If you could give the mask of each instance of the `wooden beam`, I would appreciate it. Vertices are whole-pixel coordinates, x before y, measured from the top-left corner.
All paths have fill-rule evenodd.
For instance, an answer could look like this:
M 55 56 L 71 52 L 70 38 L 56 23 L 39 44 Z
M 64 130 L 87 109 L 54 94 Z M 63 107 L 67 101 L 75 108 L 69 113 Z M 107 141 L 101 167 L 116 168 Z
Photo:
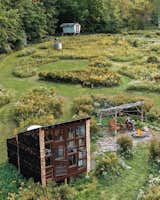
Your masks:
M 116 110 L 115 115 L 115 135 L 117 135 L 117 114 L 118 114 Z
M 90 119 L 86 120 L 86 142 L 87 156 L 87 173 L 89 173 L 91 169 L 91 164 L 90 149 Z
M 18 170 L 20 174 L 20 162 L 19 151 L 19 147 L 18 134 L 16 136 L 17 150 L 17 158 Z
M 40 157 L 41 173 L 41 182 L 43 187 L 47 186 L 46 185 L 46 169 L 45 154 L 45 146 L 44 133 L 44 129 L 40 128 L 39 131 L 39 136 L 40 152 Z

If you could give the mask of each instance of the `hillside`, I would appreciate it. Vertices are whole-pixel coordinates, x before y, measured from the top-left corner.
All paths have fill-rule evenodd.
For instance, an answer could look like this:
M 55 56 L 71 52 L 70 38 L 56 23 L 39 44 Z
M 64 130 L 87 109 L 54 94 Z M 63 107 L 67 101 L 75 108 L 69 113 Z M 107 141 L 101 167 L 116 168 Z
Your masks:
M 7 175 L 8 179 L 14 181 L 14 170 L 3 164 L 7 161 L 6 146 L 6 139 L 14 134 L 15 130 L 18 126 L 15 120 L 15 111 L 18 101 L 30 90 L 41 86 L 49 89 L 54 88 L 56 92 L 59 96 L 63 97 L 64 105 L 64 113 L 54 122 L 59 122 L 73 118 L 74 114 L 72 110 L 73 100 L 77 97 L 85 95 L 91 95 L 102 94 L 107 97 L 116 96 L 122 97 L 123 96 L 131 97 L 146 98 L 150 100 L 154 103 L 152 112 L 157 111 L 156 116 L 159 116 L 160 100 L 160 89 L 159 78 L 160 62 L 159 58 L 160 52 L 160 45 L 159 41 L 160 35 L 159 31 L 156 30 L 152 31 L 135 31 L 112 35 L 110 34 L 101 34 L 74 36 L 66 36 L 61 38 L 63 46 L 63 51 L 57 51 L 53 49 L 54 37 L 48 41 L 38 44 L 30 45 L 23 49 L 0 57 L 0 87 L 4 88 L 10 95 L 8 102 L 0 107 L 0 150 L 1 154 L 0 159 L 0 185 L 4 183 L 5 178 L 3 175 L 4 169 L 8 169 Z M 121 177 L 118 178 L 118 182 L 112 185 L 106 185 L 102 180 L 94 183 L 91 187 L 96 193 L 89 190 L 85 192 L 86 183 L 82 183 L 82 189 L 78 199 L 85 199 L 88 194 L 87 199 L 98 199 L 100 194 L 103 199 L 122 199 L 125 200 L 135 199 L 139 189 L 144 186 L 149 175 L 148 168 L 146 164 L 148 157 L 148 149 L 144 146 L 142 147 L 137 147 L 137 152 L 134 160 L 128 162 L 133 168 L 132 173 L 123 172 Z M 107 68 L 107 73 L 113 74 L 113 79 L 108 78 L 112 84 L 108 85 L 94 85 L 95 80 L 101 84 L 105 73 L 101 74 L 93 80 L 85 80 L 87 83 L 90 81 L 89 86 L 83 86 L 78 83 L 72 82 L 45 80 L 40 80 L 39 73 L 49 72 L 50 74 L 55 72 L 60 76 L 58 73 L 62 72 L 67 74 L 72 73 L 72 70 L 81 72 L 83 80 L 86 72 L 89 67 L 96 67 L 102 71 L 102 68 Z M 13 192 L 18 190 L 11 184 L 0 190 L 0 199 L 6 195 L 6 191 Z M 116 76 L 120 77 L 120 81 L 115 86 L 112 81 Z M 154 126 L 159 127 L 159 119 L 155 123 L 151 122 Z M 103 193 L 109 194 L 107 198 Z M 155 81 L 157 81 L 155 89 Z M 89 87 L 93 84 L 93 88 Z M 137 174 L 141 174 L 140 178 Z M 12 187 L 11 191 L 8 187 Z

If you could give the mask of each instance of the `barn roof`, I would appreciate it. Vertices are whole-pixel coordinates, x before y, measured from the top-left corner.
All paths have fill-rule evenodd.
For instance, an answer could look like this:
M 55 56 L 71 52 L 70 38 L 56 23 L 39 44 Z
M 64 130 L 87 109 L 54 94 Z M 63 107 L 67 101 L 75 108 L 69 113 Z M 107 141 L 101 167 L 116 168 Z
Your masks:
M 99 110 L 99 114 L 101 114 L 106 113 L 104 114 L 119 112 L 117 111 L 122 111 L 126 109 L 133 108 L 137 107 L 142 106 L 144 105 L 144 101 L 137 101 L 139 102 L 125 104 L 118 106 L 112 107 L 105 109 L 101 109 Z
M 59 26 L 61 27 L 67 27 L 70 26 L 68 27 L 72 26 L 71 27 L 77 24 L 77 25 L 81 25 L 78 23 L 64 23 Z

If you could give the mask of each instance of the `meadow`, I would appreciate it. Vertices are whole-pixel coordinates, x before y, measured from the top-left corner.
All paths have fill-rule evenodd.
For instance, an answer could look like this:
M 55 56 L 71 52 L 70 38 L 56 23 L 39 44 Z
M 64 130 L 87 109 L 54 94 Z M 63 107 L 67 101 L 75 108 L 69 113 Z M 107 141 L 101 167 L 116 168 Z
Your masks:
M 14 134 L 17 125 L 15 120 L 15 109 L 18 101 L 30 90 L 39 87 L 44 87 L 49 89 L 54 88 L 57 93 L 64 98 L 64 112 L 57 121 L 61 122 L 72 118 L 74 114 L 71 110 L 74 98 L 84 95 L 89 95 L 102 94 L 108 97 L 116 95 L 128 96 L 145 97 L 151 99 L 154 103 L 154 108 L 159 111 L 160 105 L 159 83 L 160 81 L 159 73 L 160 67 L 160 62 L 159 58 L 160 52 L 159 31 L 156 30 L 152 31 L 144 31 L 126 32 L 114 35 L 108 34 L 102 34 L 75 36 L 66 36 L 61 38 L 63 45 L 63 51 L 57 51 L 53 49 L 54 37 L 39 44 L 29 45 L 22 50 L 0 57 L 0 86 L 4 88 L 10 95 L 9 101 L 2 105 L 0 103 L 0 153 L 0 199 L 5 199 L 7 191 L 11 190 L 17 192 L 14 183 L 5 185 L 5 177 L 10 182 L 14 181 L 14 177 L 15 171 L 7 165 L 6 139 Z M 107 199 L 122 199 L 126 200 L 135 199 L 139 189 L 143 187 L 148 176 L 148 169 L 146 164 L 147 160 L 147 148 L 137 148 L 137 153 L 134 160 L 129 162 L 133 169 L 132 173 L 124 172 L 115 184 L 108 186 L 104 186 L 103 179 L 93 185 L 92 190 L 97 189 L 97 194 L 93 193 L 89 190 L 80 192 L 79 199 L 92 199 L 96 199 L 100 196 L 105 199 L 103 192 L 106 192 L 108 195 Z M 40 80 L 39 73 L 52 73 L 60 71 L 69 72 L 78 70 L 83 72 L 93 65 L 99 69 L 104 68 L 120 76 L 120 83 L 111 87 L 104 86 L 96 87 L 83 87 L 81 84 L 63 83 L 52 80 L 53 81 Z M 8 173 L 4 178 L 4 170 L 6 169 Z M 136 86 L 133 81 L 141 81 L 136 83 Z M 160 112 L 156 114 L 160 116 Z M 148 88 L 151 84 L 151 89 Z M 154 86 L 156 83 L 157 87 Z M 156 125 L 158 126 L 158 121 Z M 1 92 L 0 99 L 1 101 Z

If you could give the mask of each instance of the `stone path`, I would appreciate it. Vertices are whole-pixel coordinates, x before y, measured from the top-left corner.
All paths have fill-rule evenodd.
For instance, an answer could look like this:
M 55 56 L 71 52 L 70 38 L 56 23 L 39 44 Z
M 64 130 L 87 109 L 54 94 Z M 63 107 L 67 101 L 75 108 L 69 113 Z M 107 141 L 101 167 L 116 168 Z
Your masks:
M 101 154 L 107 152 L 113 152 L 117 150 L 117 145 L 116 140 L 117 142 L 117 137 L 110 136 L 107 132 L 106 130 L 104 133 L 103 131 L 103 137 L 98 140 L 97 143 L 97 152 L 94 153 L 99 154 Z M 150 133 L 148 137 L 140 138 L 133 138 L 133 144 L 135 147 L 138 143 L 143 142 L 147 142 L 151 140 L 152 136 L 152 134 L 151 135 Z

